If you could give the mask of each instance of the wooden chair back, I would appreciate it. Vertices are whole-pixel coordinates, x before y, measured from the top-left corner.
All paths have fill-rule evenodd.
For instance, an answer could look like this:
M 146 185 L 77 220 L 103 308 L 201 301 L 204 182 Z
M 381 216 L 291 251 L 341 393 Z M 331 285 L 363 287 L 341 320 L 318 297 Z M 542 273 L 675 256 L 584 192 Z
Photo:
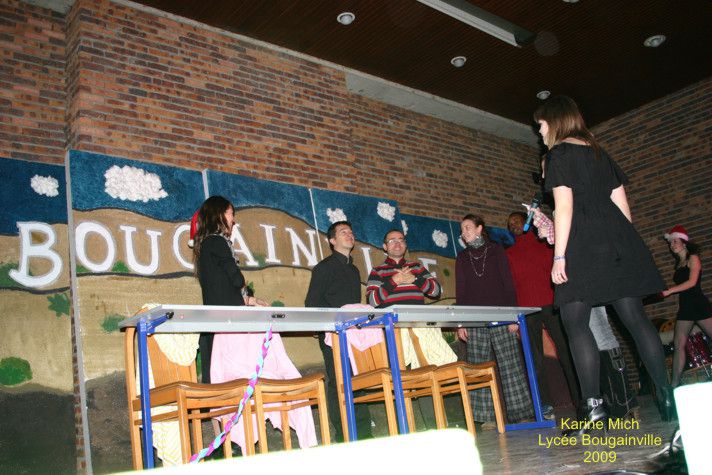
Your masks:
M 157 387 L 169 384 L 175 382 L 197 382 L 196 364 L 194 360 L 189 366 L 183 366 L 170 361 L 162 351 L 153 337 L 153 335 L 149 335 L 147 339 L 148 352 L 151 370 L 154 380 L 154 386 Z M 137 351 L 136 330 L 133 326 L 125 328 L 124 344 L 127 396 L 130 402 L 138 396 L 136 383 L 137 363 Z
M 401 365 L 401 370 L 406 368 L 403 349 L 402 346 L 402 340 L 403 332 L 406 331 L 412 343 L 420 367 L 424 367 L 430 364 L 425 357 L 418 338 L 412 328 L 408 328 L 404 330 L 400 328 L 395 328 L 400 367 Z

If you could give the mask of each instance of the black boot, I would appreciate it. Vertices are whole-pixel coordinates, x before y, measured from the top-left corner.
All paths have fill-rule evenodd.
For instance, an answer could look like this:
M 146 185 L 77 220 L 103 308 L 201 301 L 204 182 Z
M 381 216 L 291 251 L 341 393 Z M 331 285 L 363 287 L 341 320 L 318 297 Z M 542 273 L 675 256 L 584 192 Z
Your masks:
M 573 437 L 578 437 L 593 430 L 602 429 L 605 433 L 607 429 L 607 414 L 603 404 L 603 400 L 598 398 L 590 398 L 580 405 L 580 409 L 579 416 L 574 428 L 567 429 L 562 432 L 562 436 Z
M 673 388 L 668 385 L 657 390 L 656 394 L 658 407 L 662 420 L 666 422 L 677 420 L 677 415 L 673 393 Z

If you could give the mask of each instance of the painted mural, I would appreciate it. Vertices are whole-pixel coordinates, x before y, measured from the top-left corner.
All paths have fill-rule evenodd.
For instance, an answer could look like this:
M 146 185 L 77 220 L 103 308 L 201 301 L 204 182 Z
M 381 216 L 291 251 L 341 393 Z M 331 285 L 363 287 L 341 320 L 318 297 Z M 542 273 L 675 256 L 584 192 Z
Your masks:
M 351 221 L 357 241 L 352 255 L 364 285 L 371 268 L 385 260 L 381 239 L 391 229 L 405 229 L 409 245 L 409 258 L 419 260 L 441 281 L 444 291 L 441 303 L 454 302 L 454 258 L 457 246 L 449 221 L 400 214 L 396 201 L 286 184 L 210 170 L 201 172 L 85 152 L 69 151 L 65 167 L 0 159 L 0 176 L 10 178 L 0 192 L 3 205 L 0 215 L 0 291 L 3 295 L 2 304 L 0 360 L 0 389 L 39 388 L 64 392 L 68 435 L 72 437 L 74 385 L 72 367 L 72 312 L 77 320 L 80 371 L 86 404 L 93 465 L 98 472 L 128 468 L 130 463 L 124 382 L 123 339 L 117 323 L 135 313 L 145 303 L 201 304 L 200 288 L 193 274 L 192 251 L 188 246 L 190 218 L 207 196 L 222 194 L 234 203 L 236 211 L 232 238 L 245 278 L 255 294 L 273 306 L 303 306 L 313 266 L 331 253 L 325 232 L 337 220 Z M 297 367 L 306 373 L 322 368 L 321 354 L 312 335 L 283 335 L 287 350 Z
M 3 183 L 0 187 L 0 234 L 0 406 L 3 410 L 2 425 L 0 432 L 0 464 L 4 473 L 26 473 L 26 459 L 39 468 L 51 462 L 59 474 L 73 469 L 75 465 L 72 353 L 72 331 L 68 258 L 66 182 L 64 167 L 60 166 L 0 158 L 0 177 Z
M 455 258 L 456 254 L 455 239 L 451 230 L 449 221 L 433 218 L 402 214 L 401 223 L 406 236 L 409 251 L 408 258 L 412 260 L 419 260 L 438 280 L 442 287 L 442 294 L 437 304 L 455 304 Z
M 12 387 L 24 384 L 31 384 L 70 393 L 73 387 L 71 333 L 68 260 L 66 192 L 64 169 L 58 166 L 4 159 L 0 161 L 0 176 L 4 179 L 0 190 L 0 292 L 2 296 L 0 307 L 0 332 L 2 339 L 0 350 L 0 387 Z

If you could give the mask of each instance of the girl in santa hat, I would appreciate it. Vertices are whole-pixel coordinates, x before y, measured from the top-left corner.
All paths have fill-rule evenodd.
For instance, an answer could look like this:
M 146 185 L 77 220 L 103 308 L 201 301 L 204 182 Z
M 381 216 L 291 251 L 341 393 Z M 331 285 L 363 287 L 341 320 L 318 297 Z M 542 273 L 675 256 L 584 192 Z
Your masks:
M 701 277 L 702 271 L 698 248 L 694 243 L 690 242 L 688 234 L 682 226 L 677 225 L 672 228 L 669 233 L 664 234 L 664 238 L 668 241 L 670 249 L 675 258 L 676 264 L 673 279 L 675 285 L 663 291 L 662 295 L 666 297 L 675 293 L 679 294 L 679 307 L 674 332 L 674 350 L 672 376 L 672 387 L 679 385 L 686 357 L 684 350 L 688 337 L 695 323 L 712 339 L 712 306 L 709 300 L 703 293 L 701 287 Z

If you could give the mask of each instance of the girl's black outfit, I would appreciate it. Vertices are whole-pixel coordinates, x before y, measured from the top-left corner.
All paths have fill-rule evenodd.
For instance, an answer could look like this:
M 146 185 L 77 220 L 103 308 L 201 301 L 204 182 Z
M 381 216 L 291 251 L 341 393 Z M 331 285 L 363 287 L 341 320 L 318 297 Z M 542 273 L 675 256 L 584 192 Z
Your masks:
M 642 297 L 663 291 L 665 285 L 644 242 L 631 223 L 611 199 L 611 191 L 628 182 L 626 175 L 603 149 L 597 156 L 594 147 L 563 142 L 551 148 L 547 156 L 545 187 L 548 191 L 560 186 L 571 188 L 573 196 L 573 210 L 570 231 L 565 253 L 566 271 L 568 282 L 555 287 L 555 302 L 560 308 L 581 388 L 591 420 L 604 414 L 600 409 L 599 353 L 589 326 L 591 307 L 596 305 L 611 304 L 634 339 L 639 354 L 656 385 L 659 400 L 666 407 L 664 417 L 671 411 L 672 395 L 665 368 L 662 345 L 655 329 L 645 314 L 642 304 Z
M 198 276 L 202 293 L 203 305 L 241 306 L 245 304 L 242 292 L 245 282 L 244 277 L 240 270 L 230 242 L 227 238 L 219 234 L 212 234 L 203 239 L 197 264 L 198 268 Z M 210 384 L 210 367 L 213 339 L 213 333 L 201 333 L 199 341 L 199 349 L 201 357 L 202 382 Z
M 703 293 L 701 287 L 702 273 L 700 272 L 696 285 L 679 293 L 679 307 L 677 316 L 677 320 L 688 321 L 697 321 L 706 319 L 712 317 L 712 306 L 709 300 Z M 690 270 L 687 264 L 677 268 L 674 273 L 673 278 L 674 283 L 678 285 L 689 280 L 690 274 Z

